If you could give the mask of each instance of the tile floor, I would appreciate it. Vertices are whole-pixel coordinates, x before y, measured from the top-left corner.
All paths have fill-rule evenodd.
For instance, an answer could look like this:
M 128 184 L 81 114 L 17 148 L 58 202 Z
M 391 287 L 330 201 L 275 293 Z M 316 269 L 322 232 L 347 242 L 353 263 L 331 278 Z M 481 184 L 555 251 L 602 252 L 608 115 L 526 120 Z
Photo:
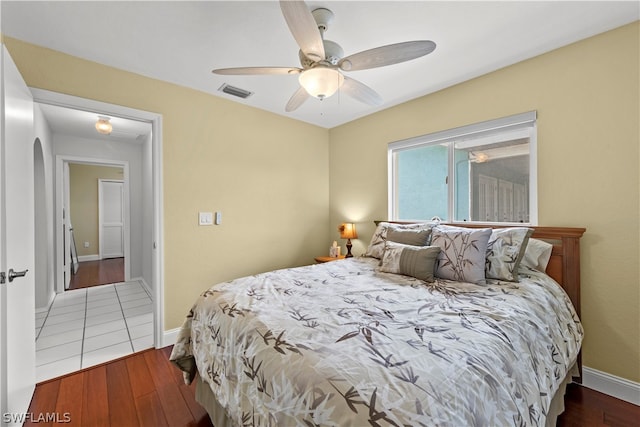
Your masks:
M 36 314 L 36 381 L 40 382 L 149 348 L 153 347 L 153 316 L 152 299 L 140 282 L 132 281 L 67 291 L 56 296 L 49 310 Z

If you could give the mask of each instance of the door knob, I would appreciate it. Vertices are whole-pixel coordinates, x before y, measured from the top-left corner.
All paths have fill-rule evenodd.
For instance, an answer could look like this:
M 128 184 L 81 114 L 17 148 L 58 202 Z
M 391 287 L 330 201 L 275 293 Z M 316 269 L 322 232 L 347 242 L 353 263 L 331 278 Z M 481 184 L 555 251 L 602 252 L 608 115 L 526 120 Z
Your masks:
M 23 277 L 27 274 L 28 270 L 29 269 L 27 269 L 23 271 L 17 271 L 17 272 L 12 269 L 9 269 L 8 274 L 8 281 L 11 283 L 14 279 L 18 278 Z

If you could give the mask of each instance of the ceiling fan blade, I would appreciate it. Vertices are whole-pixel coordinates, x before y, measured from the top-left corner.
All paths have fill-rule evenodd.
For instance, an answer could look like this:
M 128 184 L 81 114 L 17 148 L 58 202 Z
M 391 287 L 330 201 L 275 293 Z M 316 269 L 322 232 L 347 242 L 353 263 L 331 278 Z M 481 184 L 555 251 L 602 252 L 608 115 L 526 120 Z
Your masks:
M 294 1 L 280 0 L 281 9 L 290 31 L 303 53 L 310 59 L 314 61 L 324 60 L 325 56 L 324 45 L 315 20 L 311 12 L 303 1 Z
M 339 61 L 338 66 L 345 71 L 353 71 L 369 69 L 408 61 L 429 54 L 437 47 L 433 41 L 423 40 L 421 41 L 414 41 L 398 43 L 375 48 L 357 53 L 346 57 Z
M 228 68 L 218 69 L 212 70 L 213 73 L 223 75 L 279 75 L 298 74 L 303 70 L 299 68 L 293 67 L 238 67 L 236 68 Z
M 290 112 L 295 110 L 301 106 L 310 96 L 304 88 L 300 86 L 296 92 L 292 96 L 286 105 L 285 110 L 286 112 Z
M 382 97 L 376 92 L 368 86 L 354 79 L 344 76 L 344 82 L 340 89 L 341 91 L 359 101 L 369 105 L 376 106 L 382 105 L 383 101 Z

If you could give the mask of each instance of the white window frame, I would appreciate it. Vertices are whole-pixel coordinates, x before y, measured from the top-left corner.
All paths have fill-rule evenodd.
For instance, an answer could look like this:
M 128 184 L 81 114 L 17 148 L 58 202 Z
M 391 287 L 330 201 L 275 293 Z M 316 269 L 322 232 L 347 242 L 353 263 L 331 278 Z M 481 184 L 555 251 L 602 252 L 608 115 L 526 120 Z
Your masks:
M 449 143 L 448 168 L 448 222 L 462 222 L 454 220 L 455 187 L 454 160 L 454 142 L 472 138 L 476 141 L 486 135 L 487 137 L 502 133 L 506 136 L 520 134 L 524 131 L 528 132 L 529 142 L 529 221 L 525 224 L 538 225 L 537 159 L 537 111 L 531 111 L 501 118 L 482 122 L 420 136 L 394 142 L 388 144 L 388 219 L 397 220 L 397 209 L 395 153 L 404 150 L 421 146 L 442 143 Z M 467 221 L 474 223 L 488 223 L 483 221 Z M 510 223 L 500 222 L 502 225 Z

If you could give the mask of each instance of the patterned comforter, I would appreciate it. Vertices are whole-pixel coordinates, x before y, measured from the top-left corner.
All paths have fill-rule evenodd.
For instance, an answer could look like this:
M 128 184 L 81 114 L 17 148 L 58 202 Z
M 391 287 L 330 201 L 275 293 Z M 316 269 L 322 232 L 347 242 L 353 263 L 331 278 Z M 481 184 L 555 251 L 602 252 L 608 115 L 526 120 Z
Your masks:
M 170 359 L 185 371 L 186 382 L 192 381 L 196 368 L 230 418 L 239 426 L 325 426 L 405 425 L 428 426 L 544 426 L 551 398 L 575 361 L 584 335 L 580 322 L 565 292 L 550 277 L 532 270 L 521 270 L 520 283 L 490 281 L 484 286 L 438 279 L 430 284 L 410 277 L 378 272 L 376 258 L 354 258 L 328 263 L 274 271 L 215 285 L 199 297 L 183 324 Z

